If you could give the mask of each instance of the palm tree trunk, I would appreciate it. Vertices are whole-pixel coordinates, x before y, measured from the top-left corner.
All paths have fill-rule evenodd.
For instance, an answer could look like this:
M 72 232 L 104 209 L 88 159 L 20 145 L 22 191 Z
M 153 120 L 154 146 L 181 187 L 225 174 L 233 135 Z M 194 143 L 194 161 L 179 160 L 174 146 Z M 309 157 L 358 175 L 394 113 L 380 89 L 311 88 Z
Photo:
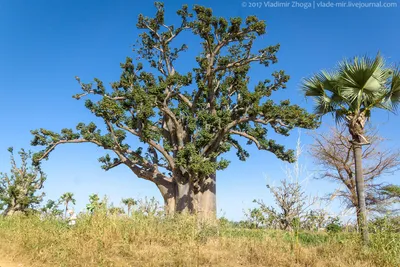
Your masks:
M 361 219 L 361 215 L 360 210 L 358 206 L 359 205 L 355 206 L 356 208 L 357 225 L 357 232 L 360 232 Z
M 64 219 L 68 218 L 67 217 L 68 205 L 68 202 L 66 202 L 66 205 Z
M 363 174 L 362 163 L 362 149 L 361 145 L 357 142 L 353 142 L 353 148 L 355 164 L 356 187 L 357 191 L 358 205 L 358 213 L 357 211 L 358 217 L 359 229 L 361 230 L 362 238 L 364 245 L 368 244 L 368 236 L 367 219 L 367 215 L 365 197 L 365 190 Z

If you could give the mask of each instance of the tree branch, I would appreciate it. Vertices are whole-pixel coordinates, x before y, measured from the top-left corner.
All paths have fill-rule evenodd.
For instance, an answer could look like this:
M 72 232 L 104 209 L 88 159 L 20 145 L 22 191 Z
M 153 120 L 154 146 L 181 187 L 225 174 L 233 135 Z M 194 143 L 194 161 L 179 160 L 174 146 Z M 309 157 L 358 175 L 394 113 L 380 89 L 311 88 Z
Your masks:
M 260 150 L 264 148 L 260 145 L 260 144 L 256 138 L 244 132 L 242 132 L 234 130 L 230 130 L 231 135 L 232 134 L 241 136 L 246 138 L 250 140 L 255 143 L 257 147 Z

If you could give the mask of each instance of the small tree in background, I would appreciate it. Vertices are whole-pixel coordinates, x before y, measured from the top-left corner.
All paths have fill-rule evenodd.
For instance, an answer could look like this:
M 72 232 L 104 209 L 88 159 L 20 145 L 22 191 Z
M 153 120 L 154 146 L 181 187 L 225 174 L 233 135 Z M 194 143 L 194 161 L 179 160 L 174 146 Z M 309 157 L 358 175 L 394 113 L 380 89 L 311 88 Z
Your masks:
M 314 134 L 315 143 L 311 146 L 310 153 L 316 161 L 314 162 L 322 168 L 321 175 L 316 178 L 329 180 L 340 184 L 340 188 L 331 193 L 328 197 L 332 198 L 339 197 L 347 206 L 347 208 L 355 208 L 358 222 L 360 219 L 360 209 L 358 203 L 357 191 L 356 186 L 355 164 L 352 144 L 348 141 L 352 138 L 350 134 L 346 132 L 344 127 L 339 128 L 333 128 L 329 134 Z M 382 144 L 385 141 L 372 129 L 367 128 L 365 134 L 370 143 L 362 153 L 364 181 L 365 181 L 365 193 L 367 210 L 383 213 L 387 212 L 393 203 L 399 200 L 394 194 L 390 193 L 391 189 L 395 190 L 399 186 L 382 184 L 379 180 L 383 175 L 393 174 L 400 169 L 400 151 L 392 149 L 385 149 Z
M 329 221 L 326 226 L 326 231 L 329 233 L 337 233 L 341 231 L 342 231 L 343 227 L 341 223 L 339 218 L 337 217 L 331 217 L 330 216 Z
M 288 182 L 285 180 L 280 180 L 280 186 L 271 186 L 267 185 L 274 198 L 277 209 L 271 206 L 266 205 L 262 200 L 253 200 L 260 206 L 260 210 L 264 213 L 266 218 L 270 218 L 272 220 L 277 220 L 272 225 L 279 225 L 279 228 L 283 230 L 290 230 L 296 227 L 300 227 L 303 221 L 307 220 L 308 212 L 310 211 L 310 207 L 316 202 L 316 198 L 309 198 L 301 186 L 299 182 Z
M 62 217 L 63 212 L 60 208 L 59 210 L 60 201 L 48 200 L 47 203 L 39 210 L 46 216 Z
M 30 161 L 31 161 L 32 152 L 27 152 L 22 148 L 18 153 L 21 159 L 21 164 L 19 167 L 15 160 L 12 147 L 8 149 L 11 155 L 11 174 L 4 173 L 0 173 L 0 210 L 3 210 L 3 215 L 7 216 L 19 213 L 24 213 L 33 208 L 41 202 L 45 193 L 37 194 L 39 190 L 43 188 L 43 184 L 46 179 L 45 175 L 38 166 L 32 166 Z
M 329 213 L 326 209 L 320 208 L 318 209 L 312 209 L 308 211 L 303 221 L 301 226 L 303 229 L 312 230 L 318 230 L 326 227 L 329 222 L 330 216 L 329 217 Z
M 64 218 L 66 218 L 69 204 L 72 203 L 74 206 L 76 202 L 76 200 L 74 198 L 74 194 L 70 192 L 66 192 L 60 197 L 60 201 L 64 203 L 65 207 L 65 211 Z
M 125 212 L 123 208 L 119 207 L 110 207 L 108 210 L 108 212 L 112 215 L 120 215 L 125 214 Z
M 86 205 L 86 208 L 89 213 L 93 213 L 100 210 L 104 210 L 104 212 L 107 208 L 107 199 L 105 196 L 102 201 L 100 199 L 98 195 L 99 194 L 91 194 L 89 197 L 89 204 Z
M 137 212 L 140 214 L 147 216 L 160 216 L 163 214 L 163 210 L 162 207 L 158 201 L 153 197 L 149 199 L 150 198 L 144 197 L 146 198 L 140 199 L 137 202 L 138 207 Z
M 246 219 L 247 217 L 248 226 L 251 228 L 255 228 L 257 229 L 264 226 L 267 226 L 267 218 L 266 218 L 264 213 L 263 212 L 260 208 L 252 208 L 254 209 L 250 209 L 246 212 L 245 213 Z
M 129 217 L 131 213 L 130 212 L 132 207 L 138 203 L 132 198 L 124 198 L 126 199 L 122 199 L 122 203 L 127 206 L 127 214 Z
M 300 183 L 306 181 L 308 177 L 303 178 L 304 174 L 304 168 L 300 165 L 299 161 L 302 150 L 299 137 L 297 144 L 296 151 L 296 159 L 297 159 L 292 168 L 286 166 L 285 173 L 286 179 L 280 180 L 279 185 L 280 186 L 268 185 L 267 186 L 274 198 L 277 209 L 267 205 L 261 200 L 254 200 L 253 202 L 257 203 L 261 210 L 270 221 L 275 219 L 274 225 L 278 225 L 280 229 L 287 230 L 293 229 L 295 227 L 300 227 L 302 222 L 307 218 L 308 214 L 311 210 L 311 206 L 315 204 L 318 199 L 315 197 L 312 198 L 306 195 L 306 194 Z M 301 177 L 304 180 L 300 181 Z

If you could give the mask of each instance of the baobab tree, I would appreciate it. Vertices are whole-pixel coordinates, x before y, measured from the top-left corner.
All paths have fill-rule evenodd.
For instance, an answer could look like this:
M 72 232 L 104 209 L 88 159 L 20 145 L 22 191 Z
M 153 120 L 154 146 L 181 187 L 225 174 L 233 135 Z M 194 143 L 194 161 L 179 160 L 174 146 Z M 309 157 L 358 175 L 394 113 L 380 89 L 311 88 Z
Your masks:
M 236 149 L 239 159 L 245 160 L 249 155 L 237 138 L 241 138 L 261 150 L 272 152 L 280 159 L 290 162 L 294 161 L 293 151 L 267 137 L 268 128 L 286 137 L 294 127 L 314 128 L 318 125 L 315 116 L 287 100 L 276 103 L 270 98 L 275 91 L 285 88 L 289 77 L 284 71 L 274 71 L 270 79 L 264 79 L 257 83 L 250 83 L 249 72 L 253 64 L 258 63 L 265 67 L 277 63 L 278 44 L 256 49 L 254 45 L 258 38 L 266 34 L 266 23 L 255 16 L 244 18 L 236 17 L 228 19 L 215 16 L 210 8 L 194 5 L 192 14 L 186 5 L 177 11 L 181 23 L 175 25 L 166 24 L 163 3 L 155 2 L 156 13 L 153 18 L 139 15 L 137 27 L 143 31 L 134 50 L 136 59 L 129 58 L 121 65 L 122 71 L 120 79 L 112 84 L 109 91 L 100 79 L 95 78 L 94 83 L 83 83 L 80 78 L 76 78 L 83 92 L 75 95 L 76 99 L 86 98 L 85 106 L 96 116 L 104 121 L 105 133 L 94 123 L 79 123 L 75 129 L 64 129 L 59 133 L 44 129 L 34 130 L 32 145 L 46 146 L 35 158 L 37 162 L 48 158 L 49 154 L 59 145 L 75 143 L 91 143 L 113 152 L 114 156 L 108 154 L 100 158 L 105 171 L 120 165 L 125 165 L 138 177 L 154 183 L 162 194 L 167 212 L 189 212 L 205 218 L 213 218 L 216 212 L 216 171 L 225 169 L 230 163 L 221 156 L 232 149 Z M 189 49 L 189 45 L 181 42 L 189 39 L 201 41 L 192 48 L 201 50 L 193 60 L 193 68 L 179 67 L 179 56 Z M 126 140 L 130 135 L 144 144 L 140 147 L 131 147 Z
M 370 58 L 366 56 L 347 59 L 339 63 L 337 68 L 331 71 L 322 71 L 318 74 L 304 80 L 302 86 L 305 95 L 313 98 L 316 101 L 315 112 L 318 116 L 323 116 L 327 114 L 332 114 L 338 124 L 343 123 L 345 124 L 351 136 L 350 144 L 352 144 L 355 166 L 356 186 L 360 217 L 358 221 L 361 231 L 364 244 L 368 244 L 368 237 L 365 190 L 362 163 L 362 146 L 369 145 L 370 141 L 366 137 L 364 132 L 366 123 L 371 116 L 372 111 L 379 108 L 394 112 L 400 101 L 400 71 L 386 64 L 382 56 L 378 54 L 375 58 Z
M 44 192 L 37 194 L 39 190 L 43 188 L 44 181 L 46 180 L 46 176 L 38 166 L 32 166 L 30 161 L 32 156 L 30 151 L 26 152 L 23 148 L 18 153 L 21 159 L 21 164 L 19 167 L 15 160 L 13 147 L 8 149 L 11 155 L 11 170 L 10 174 L 6 173 L 0 173 L 0 211 L 3 210 L 3 215 L 10 216 L 19 213 L 26 213 L 36 205 L 40 204 L 44 196 Z

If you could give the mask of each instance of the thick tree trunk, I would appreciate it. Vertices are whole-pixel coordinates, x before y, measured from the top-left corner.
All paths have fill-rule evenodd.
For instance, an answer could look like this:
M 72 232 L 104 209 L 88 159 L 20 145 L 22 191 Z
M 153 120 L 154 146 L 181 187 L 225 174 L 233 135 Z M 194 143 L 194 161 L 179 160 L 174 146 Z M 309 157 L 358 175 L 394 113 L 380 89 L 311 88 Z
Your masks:
M 177 192 L 175 201 L 176 203 L 176 212 L 183 213 L 188 213 L 192 214 L 195 212 L 194 207 L 194 201 L 193 184 L 192 184 L 188 181 L 189 182 L 181 183 L 177 183 Z
M 203 220 L 216 220 L 216 210 L 217 212 L 216 203 L 216 174 L 213 174 L 206 178 L 200 186 L 199 191 L 196 198 L 198 203 L 197 208 L 197 213 L 199 217 Z
M 176 183 L 174 182 L 161 182 L 163 183 L 158 183 L 157 186 L 164 200 L 164 209 L 166 214 L 169 215 L 174 215 L 176 210 L 176 196 L 177 192 Z
M 362 148 L 360 144 L 356 142 L 353 142 L 353 146 L 355 165 L 356 184 L 358 203 L 358 210 L 357 215 L 359 215 L 357 219 L 359 224 L 359 228 L 361 232 L 362 236 L 363 243 L 366 244 L 368 243 L 368 237 L 367 218 L 367 214 L 365 198 L 365 190 L 363 174 L 362 163 Z
M 176 204 L 175 197 L 167 197 L 169 198 L 164 198 L 164 207 L 166 215 L 174 215 L 176 210 Z
M 194 197 L 193 190 L 193 185 L 188 182 L 183 183 L 179 183 L 174 181 L 170 182 L 165 182 L 161 184 L 156 184 L 161 193 L 163 197 L 164 201 L 165 211 L 167 215 L 172 215 L 176 213 L 194 213 L 193 198 Z
M 21 213 L 22 210 L 20 205 L 18 204 L 14 205 L 9 205 L 3 213 L 4 216 L 12 216 L 16 214 Z
M 185 213 L 196 214 L 200 218 L 210 220 L 216 218 L 216 174 L 211 175 L 200 184 L 198 189 L 195 190 L 194 185 L 189 182 L 184 183 L 168 182 L 157 184 L 157 186 L 164 199 L 165 211 L 167 215 L 172 215 L 176 213 Z

